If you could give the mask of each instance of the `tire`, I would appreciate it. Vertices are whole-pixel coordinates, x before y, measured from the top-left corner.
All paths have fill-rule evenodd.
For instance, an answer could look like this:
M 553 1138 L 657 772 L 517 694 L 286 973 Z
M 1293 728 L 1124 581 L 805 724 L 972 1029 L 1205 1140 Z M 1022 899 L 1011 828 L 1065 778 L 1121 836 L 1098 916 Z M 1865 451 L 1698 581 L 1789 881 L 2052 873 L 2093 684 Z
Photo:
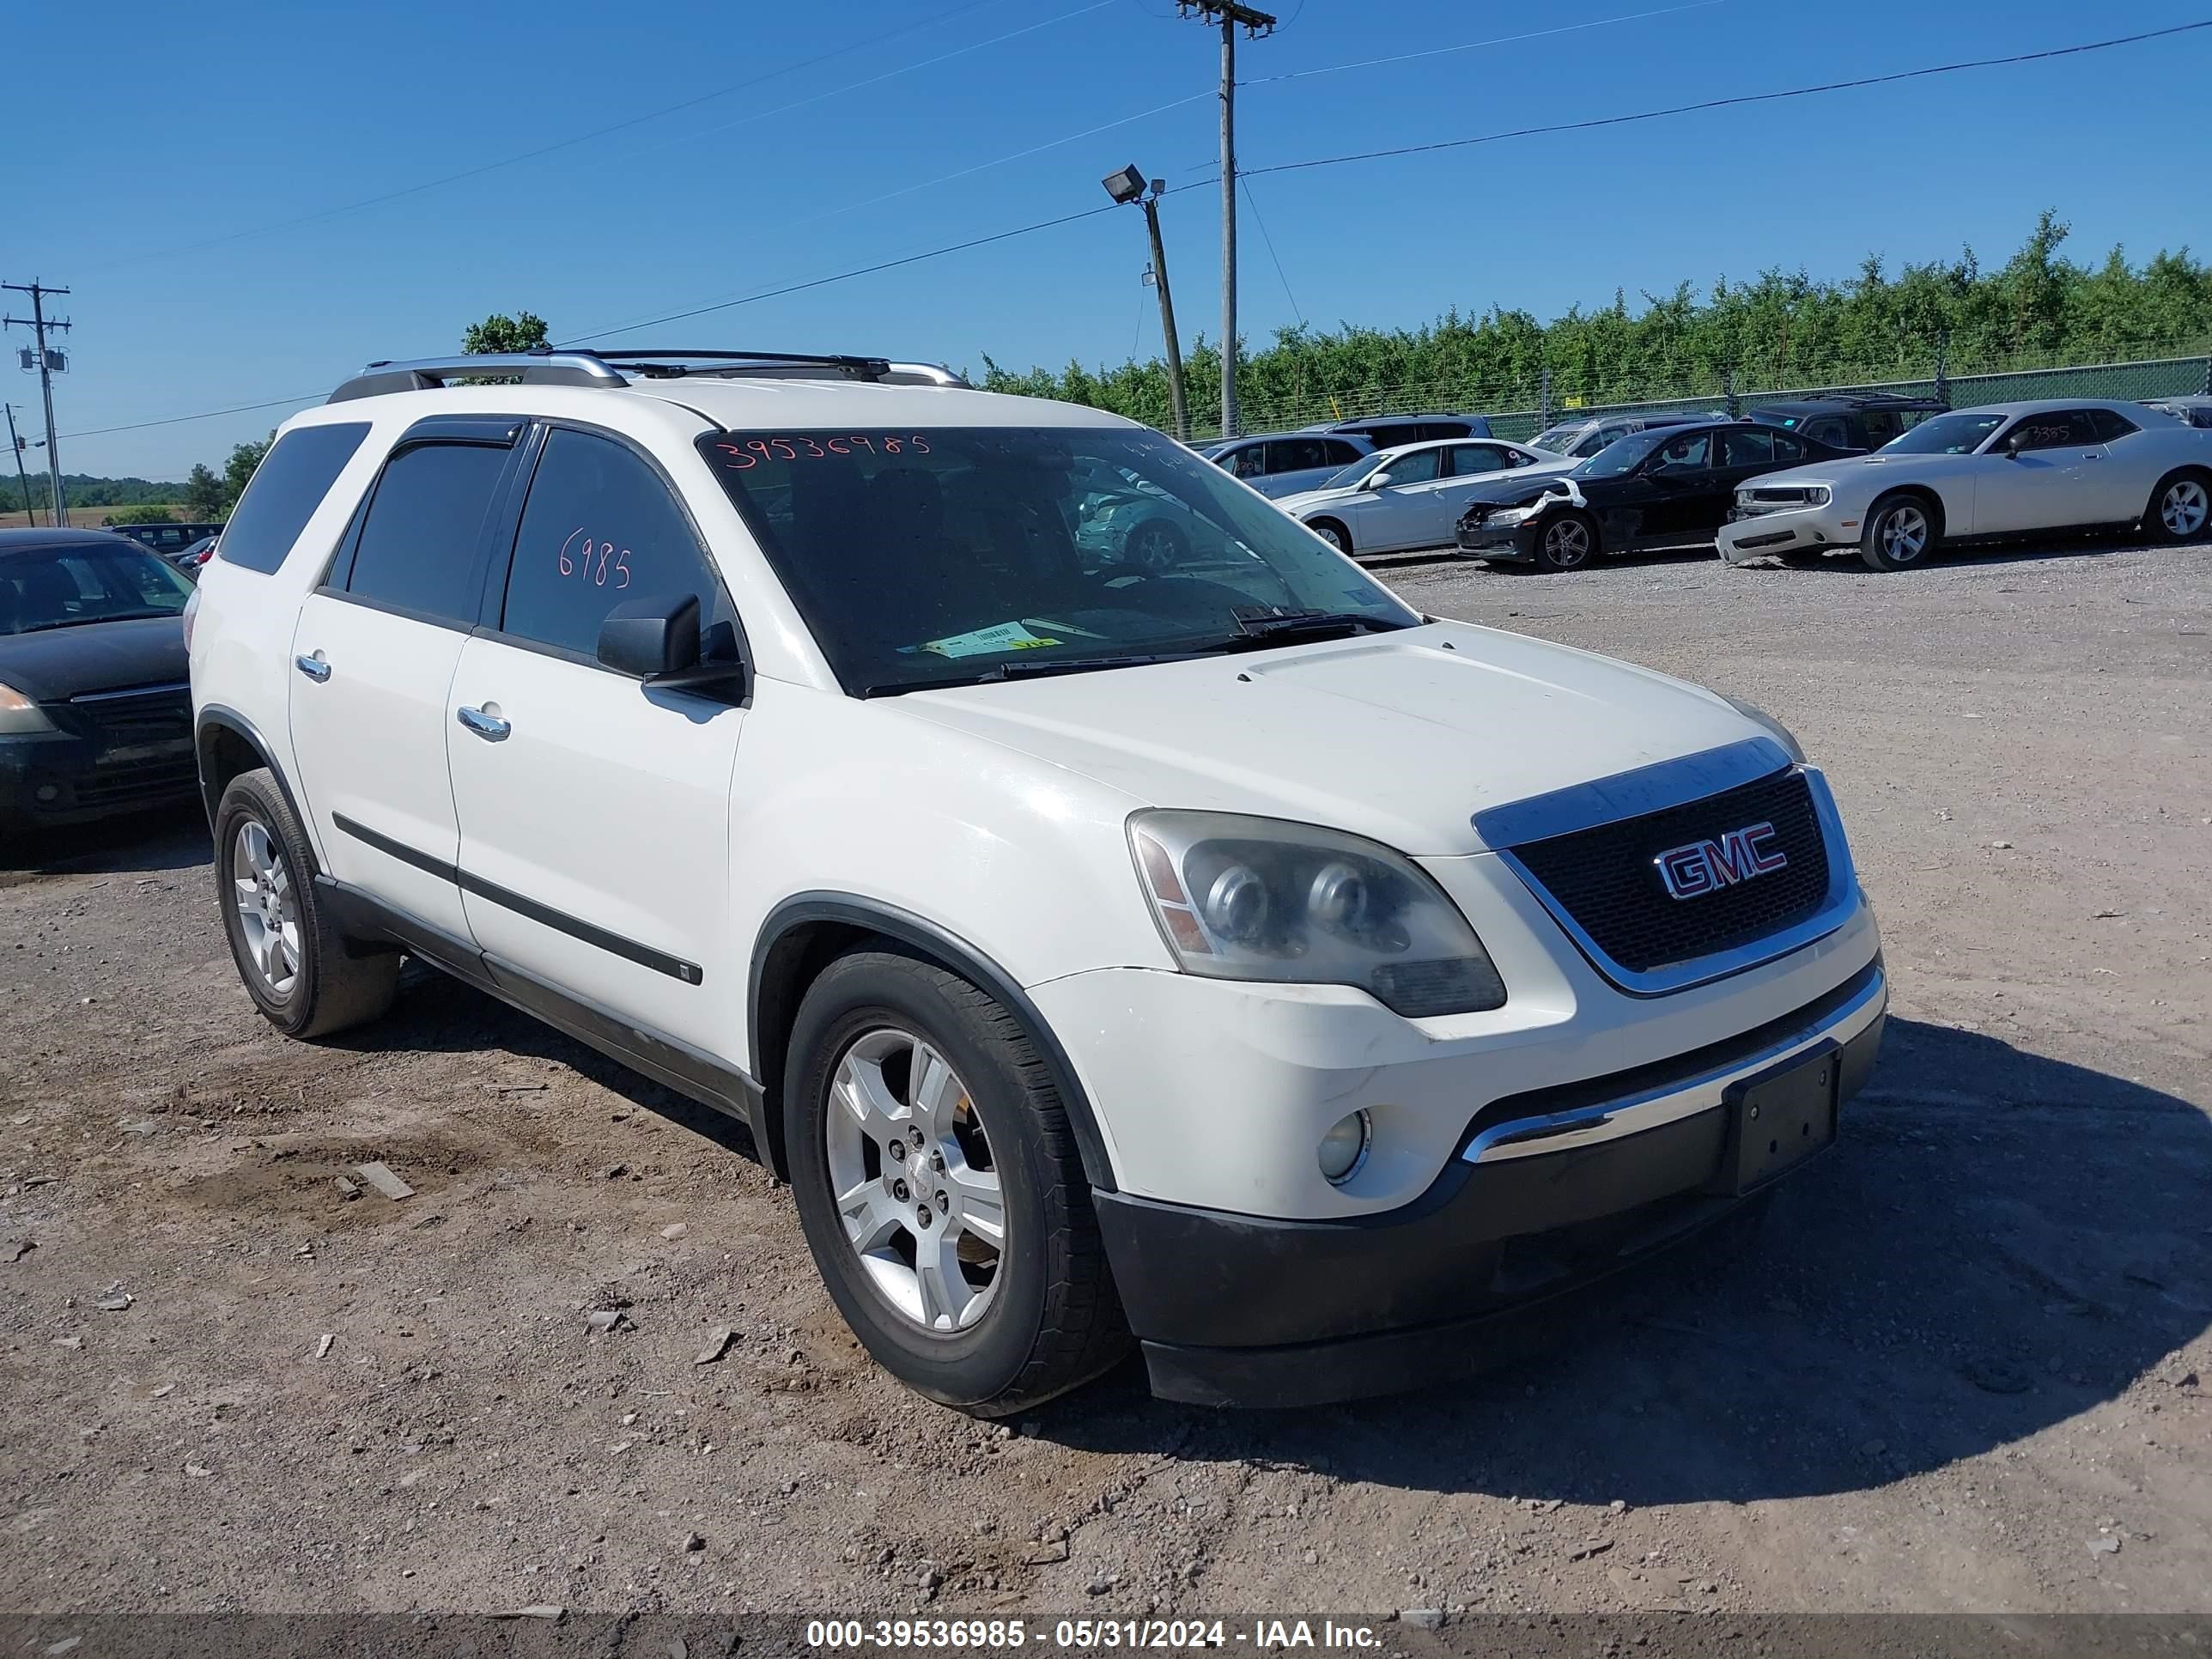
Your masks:
M 1340 553 L 1349 556 L 1353 553 L 1352 541 L 1347 527 L 1340 521 L 1327 517 L 1307 521 L 1307 526 Z
M 811 1250 L 842 1317 L 880 1365 L 926 1397 L 981 1418 L 1008 1416 L 1082 1385 L 1118 1361 L 1130 1343 L 1074 1138 L 1045 1064 L 1012 1014 L 969 982 L 927 961 L 886 952 L 860 951 L 836 960 L 806 992 L 792 1031 L 783 1107 L 794 1198 Z M 937 1080 L 934 1110 L 916 1097 L 916 1072 Z M 865 1115 L 846 1103 L 873 1101 Z
M 378 1017 L 393 1000 L 400 956 L 392 950 L 362 951 L 339 933 L 313 886 L 316 866 L 306 835 L 270 770 L 261 769 L 241 774 L 227 787 L 216 811 L 214 834 L 217 895 L 235 965 L 248 993 L 264 1018 L 287 1036 L 305 1039 L 323 1036 Z
M 1931 562 L 1941 544 L 1942 533 L 1940 511 L 1926 496 L 1901 493 L 1877 501 L 1867 516 L 1861 541 L 1862 559 L 1869 568 L 1878 572 L 1892 572 L 1921 566 Z
M 1591 515 L 1577 508 L 1557 513 L 1544 522 L 1534 556 L 1534 568 L 1558 574 L 1582 568 L 1592 562 L 1602 551 L 1599 526 Z
M 1123 541 L 1122 559 L 1149 574 L 1158 575 L 1171 570 L 1186 562 L 1189 550 L 1188 539 L 1180 529 L 1162 519 L 1148 519 L 1133 528 Z
M 2153 538 L 2170 544 L 2203 538 L 2212 521 L 2212 475 L 2195 469 L 2183 469 L 2167 476 L 2154 489 L 2142 522 L 2144 532 Z

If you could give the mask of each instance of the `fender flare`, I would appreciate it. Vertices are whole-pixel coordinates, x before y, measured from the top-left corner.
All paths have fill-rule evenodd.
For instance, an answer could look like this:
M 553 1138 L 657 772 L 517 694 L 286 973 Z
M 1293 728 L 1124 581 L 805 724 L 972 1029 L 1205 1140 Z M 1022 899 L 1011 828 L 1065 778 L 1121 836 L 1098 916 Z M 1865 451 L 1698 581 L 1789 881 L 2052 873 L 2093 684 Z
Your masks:
M 204 704 L 197 713 L 194 727 L 194 753 L 204 808 L 212 831 L 222 792 L 215 786 L 210 766 L 216 732 L 227 732 L 245 743 L 258 757 L 263 767 L 270 771 L 295 817 L 313 833 L 311 822 L 301 810 L 301 803 L 282 768 L 277 764 L 268 744 L 249 717 L 223 704 Z
M 964 939 L 926 918 L 881 901 L 836 891 L 809 891 L 783 900 L 762 923 L 751 956 L 747 994 L 748 1072 L 759 1081 L 766 1098 L 765 1115 L 776 1125 L 775 1164 L 782 1165 L 780 1099 L 787 1019 L 780 1018 L 771 1041 L 765 1041 L 762 1021 L 764 993 L 779 990 L 769 982 L 771 958 L 779 943 L 811 924 L 830 923 L 875 934 L 901 944 L 966 978 L 1015 1014 L 1045 1061 L 1077 1140 L 1086 1178 L 1094 1192 L 1118 1191 L 1095 1110 L 1061 1043 L 1034 1003 L 1010 975 Z

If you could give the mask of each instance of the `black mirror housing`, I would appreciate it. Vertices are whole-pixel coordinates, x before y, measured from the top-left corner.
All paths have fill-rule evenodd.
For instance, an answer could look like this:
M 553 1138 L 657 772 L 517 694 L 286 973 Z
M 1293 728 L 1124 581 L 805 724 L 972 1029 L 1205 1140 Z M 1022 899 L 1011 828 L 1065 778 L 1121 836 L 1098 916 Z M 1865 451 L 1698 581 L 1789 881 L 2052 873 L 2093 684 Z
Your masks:
M 603 621 L 596 653 L 599 662 L 605 667 L 648 681 L 697 666 L 700 658 L 699 600 L 695 594 L 644 597 L 618 604 Z

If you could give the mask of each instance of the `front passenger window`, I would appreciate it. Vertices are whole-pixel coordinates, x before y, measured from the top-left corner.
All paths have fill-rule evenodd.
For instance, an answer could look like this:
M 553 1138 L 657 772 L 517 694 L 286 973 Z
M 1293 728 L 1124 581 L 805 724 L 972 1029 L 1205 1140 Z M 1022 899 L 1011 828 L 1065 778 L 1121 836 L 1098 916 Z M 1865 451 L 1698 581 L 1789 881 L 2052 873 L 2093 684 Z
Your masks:
M 732 614 L 688 520 L 657 473 L 624 445 L 586 434 L 556 428 L 538 462 L 514 545 L 501 623 L 501 632 L 590 659 L 595 655 L 602 624 L 615 606 L 632 599 L 697 595 L 702 635 Z

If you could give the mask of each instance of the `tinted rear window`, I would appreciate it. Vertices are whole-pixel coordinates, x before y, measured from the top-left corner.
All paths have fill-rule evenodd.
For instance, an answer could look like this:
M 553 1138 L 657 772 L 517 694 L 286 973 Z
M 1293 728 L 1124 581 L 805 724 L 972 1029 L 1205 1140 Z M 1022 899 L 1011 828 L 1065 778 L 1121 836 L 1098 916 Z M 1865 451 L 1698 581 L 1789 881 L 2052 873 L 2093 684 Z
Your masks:
M 363 522 L 345 586 L 348 593 L 428 619 L 472 626 L 477 616 L 480 578 L 477 559 L 484 520 L 511 453 L 503 447 L 430 442 L 404 449 L 386 464 Z
M 222 562 L 269 574 L 279 569 L 309 519 L 369 430 L 368 423 L 307 425 L 281 436 L 255 471 L 222 536 L 220 556 Z

